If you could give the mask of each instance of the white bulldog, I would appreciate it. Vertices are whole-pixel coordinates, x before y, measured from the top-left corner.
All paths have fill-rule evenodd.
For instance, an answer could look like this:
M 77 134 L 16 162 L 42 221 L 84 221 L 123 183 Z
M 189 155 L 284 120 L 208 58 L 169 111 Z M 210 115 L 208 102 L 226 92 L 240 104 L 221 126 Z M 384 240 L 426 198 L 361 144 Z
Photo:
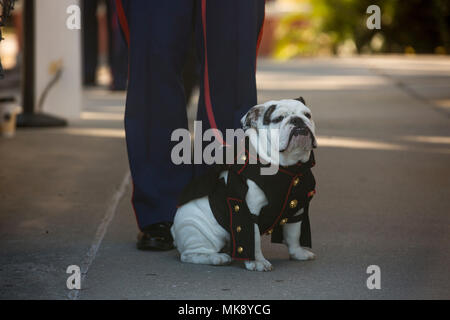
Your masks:
M 258 156 L 267 162 L 284 167 L 295 165 L 299 162 L 305 163 L 309 160 L 312 149 L 316 147 L 315 126 L 310 109 L 305 104 L 303 97 L 295 100 L 270 101 L 252 108 L 243 118 L 241 122 L 251 144 L 258 152 Z M 181 255 L 181 262 L 200 264 L 219 265 L 229 264 L 232 259 L 228 254 L 220 252 L 230 241 L 230 235 L 216 220 L 209 204 L 208 197 L 203 197 L 189 202 L 178 209 L 171 231 L 175 245 Z M 283 225 L 283 242 L 287 245 L 291 260 L 310 260 L 316 258 L 312 252 L 300 246 L 299 242 L 302 222 Z M 247 180 L 248 190 L 245 200 L 250 212 L 258 216 L 262 208 L 268 203 L 264 193 L 252 180 Z M 261 249 L 261 238 L 258 224 L 254 224 L 255 228 L 255 261 L 245 261 L 246 269 L 253 271 L 269 271 L 273 269 L 271 263 L 264 258 Z M 259 130 L 262 129 L 276 129 L 275 142 L 269 130 Z M 221 175 L 227 182 L 228 172 L 224 171 Z M 304 209 L 300 209 L 296 215 L 302 214 Z M 270 156 L 276 152 L 276 157 Z M 269 140 L 270 147 L 266 146 Z

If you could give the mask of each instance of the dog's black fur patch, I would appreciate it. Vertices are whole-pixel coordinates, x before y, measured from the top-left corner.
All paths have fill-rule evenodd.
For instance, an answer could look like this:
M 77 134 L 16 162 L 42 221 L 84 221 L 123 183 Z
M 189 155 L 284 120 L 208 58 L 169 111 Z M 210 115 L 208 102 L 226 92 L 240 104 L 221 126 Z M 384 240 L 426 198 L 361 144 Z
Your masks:
M 277 107 L 277 105 L 271 105 L 266 111 L 264 115 L 263 122 L 264 125 L 269 125 L 271 121 L 271 116 L 273 112 L 274 112 Z

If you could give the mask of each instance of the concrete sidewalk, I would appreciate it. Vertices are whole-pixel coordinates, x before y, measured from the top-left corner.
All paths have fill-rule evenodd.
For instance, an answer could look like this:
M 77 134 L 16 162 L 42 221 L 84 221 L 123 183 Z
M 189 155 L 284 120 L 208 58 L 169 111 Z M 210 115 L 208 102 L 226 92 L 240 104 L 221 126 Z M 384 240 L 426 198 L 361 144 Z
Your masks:
M 272 273 L 257 273 L 246 271 L 240 262 L 224 268 L 179 263 L 176 251 L 162 253 L 140 252 L 135 249 L 136 223 L 130 203 L 131 191 L 122 123 L 124 96 L 99 90 L 86 92 L 84 118 L 65 129 L 29 130 L 20 131 L 14 140 L 0 140 L 0 299 L 360 299 L 383 299 L 450 298 L 450 200 L 450 58 L 438 57 L 390 57 L 379 57 L 304 59 L 280 64 L 266 59 L 259 62 L 258 84 L 261 101 L 303 96 L 313 111 L 319 134 L 319 148 L 316 154 L 317 166 L 314 170 L 318 184 L 318 191 L 311 208 L 313 247 L 318 259 L 310 262 L 289 262 L 286 247 L 264 241 L 263 252 L 276 268 Z M 66 267 L 79 264 L 85 271 L 81 292 L 70 292 L 66 288 Z M 377 264 L 381 269 L 381 290 L 368 290 L 366 268 Z

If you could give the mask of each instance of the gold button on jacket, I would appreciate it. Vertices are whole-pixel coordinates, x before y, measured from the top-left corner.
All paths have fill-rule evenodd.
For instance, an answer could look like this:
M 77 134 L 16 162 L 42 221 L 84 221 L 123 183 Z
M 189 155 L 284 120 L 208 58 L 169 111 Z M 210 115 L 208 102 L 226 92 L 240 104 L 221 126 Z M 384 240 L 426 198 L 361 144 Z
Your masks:
M 295 208 L 298 206 L 298 201 L 296 200 L 292 200 L 290 203 L 290 208 L 294 209 Z

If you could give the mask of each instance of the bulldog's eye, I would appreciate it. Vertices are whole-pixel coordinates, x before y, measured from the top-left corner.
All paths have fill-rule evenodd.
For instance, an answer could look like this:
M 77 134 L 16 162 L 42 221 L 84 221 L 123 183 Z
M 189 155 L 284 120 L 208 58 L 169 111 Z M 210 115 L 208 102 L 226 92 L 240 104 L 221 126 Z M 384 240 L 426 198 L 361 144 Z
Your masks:
M 305 113 L 305 116 L 309 119 L 313 118 L 311 117 L 313 116 L 309 113 Z
M 281 122 L 284 118 L 283 116 L 280 116 L 272 120 L 272 123 L 277 123 Z

